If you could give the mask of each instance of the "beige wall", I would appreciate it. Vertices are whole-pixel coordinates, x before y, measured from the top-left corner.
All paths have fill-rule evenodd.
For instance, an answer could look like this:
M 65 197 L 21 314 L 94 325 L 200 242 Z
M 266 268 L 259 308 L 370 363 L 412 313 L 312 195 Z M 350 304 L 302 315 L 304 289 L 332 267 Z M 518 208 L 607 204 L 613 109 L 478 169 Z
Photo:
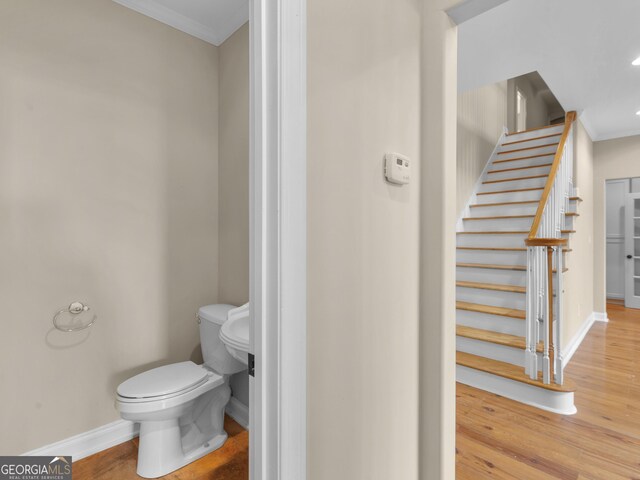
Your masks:
M 507 125 L 507 82 L 505 81 L 462 93 L 458 96 L 457 137 L 457 212 L 461 212 L 473 191 L 475 185 L 482 173 L 499 139 Z
M 418 0 L 313 0 L 308 3 L 308 452 L 308 480 L 378 480 L 418 478 L 418 252 L 420 157 L 420 12 Z M 387 184 L 383 177 L 384 152 L 402 152 L 413 160 L 412 183 L 404 188 Z
M 220 75 L 219 93 L 220 113 L 219 140 L 219 172 L 221 181 L 219 185 L 219 200 L 220 204 L 219 221 L 220 241 L 219 302 L 241 305 L 249 301 L 249 79 L 249 27 L 247 23 L 222 44 L 219 49 Z
M 219 48 L 219 199 L 219 279 L 218 302 L 235 305 L 242 305 L 249 301 L 249 136 L 249 90 L 250 86 L 249 27 L 247 23 L 226 40 Z M 241 372 L 231 377 L 230 383 L 234 397 L 245 405 L 249 405 L 249 381 L 247 372 Z
M 593 142 L 579 119 L 575 124 L 575 186 L 583 200 L 578 206 L 579 217 L 575 218 L 574 225 L 576 233 L 571 236 L 569 247 L 573 250 L 566 256 L 568 271 L 564 276 L 565 304 L 565 319 L 562 342 L 565 347 L 576 334 L 594 310 L 594 298 L 584 292 L 593 292 L 594 280 L 594 244 L 593 240 L 594 208 L 593 182 L 594 170 Z
M 532 83 L 528 79 L 526 75 L 517 77 L 508 81 L 508 127 L 511 132 L 516 131 L 516 92 L 519 88 L 527 99 L 527 129 L 548 125 L 550 112 L 548 107 L 540 94 Z
M 605 181 L 611 179 L 634 177 L 640 176 L 640 135 L 611 140 L 601 141 L 594 143 L 594 154 L 595 160 L 593 193 L 594 197 L 594 243 L 595 247 L 594 290 L 595 311 L 606 312 L 606 260 Z
M 216 48 L 107 0 L 6 0 L 0 3 L 0 186 L 0 304 L 2 333 L 0 337 L 0 392 L 2 399 L 0 453 L 16 454 L 54 442 L 119 419 L 113 404 L 116 385 L 131 375 L 157 365 L 190 358 L 199 342 L 194 314 L 199 306 L 217 301 L 218 284 L 217 184 L 218 172 L 218 57 Z M 89 303 L 98 319 L 94 327 L 82 333 L 61 333 L 52 329 L 52 314 L 76 299 Z

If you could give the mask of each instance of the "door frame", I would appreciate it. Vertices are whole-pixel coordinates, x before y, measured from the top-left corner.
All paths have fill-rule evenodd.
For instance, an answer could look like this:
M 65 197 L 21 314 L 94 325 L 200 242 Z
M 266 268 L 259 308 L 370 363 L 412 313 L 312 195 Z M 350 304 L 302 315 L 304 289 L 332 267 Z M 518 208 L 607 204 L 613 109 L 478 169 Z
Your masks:
M 625 212 L 625 231 L 624 235 L 625 255 L 625 275 L 624 284 L 625 290 L 624 297 L 625 307 L 629 308 L 640 309 L 640 296 L 635 295 L 635 264 L 636 260 L 635 251 L 635 219 L 634 215 L 635 211 L 635 200 L 640 200 L 640 193 L 627 193 L 626 197 Z
M 306 476 L 306 348 L 306 192 L 307 188 L 306 169 L 306 62 L 306 0 L 250 0 L 250 105 L 250 228 L 251 232 L 250 253 L 251 351 L 255 357 L 255 376 L 250 378 L 250 480 L 304 480 Z

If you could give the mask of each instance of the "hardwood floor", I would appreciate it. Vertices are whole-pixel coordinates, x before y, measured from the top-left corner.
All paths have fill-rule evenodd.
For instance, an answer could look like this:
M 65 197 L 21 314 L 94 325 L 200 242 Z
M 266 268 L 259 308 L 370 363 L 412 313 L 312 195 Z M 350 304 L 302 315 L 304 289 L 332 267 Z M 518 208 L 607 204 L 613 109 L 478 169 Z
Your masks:
M 576 383 L 575 403 L 579 412 L 573 416 L 560 416 L 527 406 L 496 395 L 459 384 L 457 386 L 457 480 L 499 479 L 530 480 L 564 479 L 569 480 L 639 480 L 640 474 L 640 310 L 626 309 L 622 306 L 609 304 L 608 308 L 609 324 L 596 322 L 565 370 L 565 375 Z
M 225 444 L 219 449 L 177 471 L 161 478 L 167 480 L 245 480 L 249 479 L 248 470 L 248 455 L 249 439 L 248 432 L 233 420 L 226 416 L 225 421 L 225 429 L 229 436 Z M 73 463 L 73 480 L 138 480 L 142 477 L 136 475 L 137 450 L 137 438 Z

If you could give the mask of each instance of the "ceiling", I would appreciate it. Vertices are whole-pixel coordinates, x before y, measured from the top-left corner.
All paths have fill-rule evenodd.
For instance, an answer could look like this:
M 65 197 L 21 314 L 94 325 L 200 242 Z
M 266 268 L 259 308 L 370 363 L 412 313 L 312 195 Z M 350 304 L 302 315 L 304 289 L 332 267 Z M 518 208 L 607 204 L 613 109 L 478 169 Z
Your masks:
M 112 0 L 118 3 L 207 42 L 217 46 L 221 44 L 249 19 L 249 9 L 248 0 Z
M 631 66 L 631 62 L 640 56 L 640 0 L 510 0 L 459 25 L 459 90 L 465 91 L 534 71 L 538 71 L 566 111 L 576 110 L 593 139 L 600 140 L 640 134 L 640 116 L 635 115 L 640 109 L 640 67 Z

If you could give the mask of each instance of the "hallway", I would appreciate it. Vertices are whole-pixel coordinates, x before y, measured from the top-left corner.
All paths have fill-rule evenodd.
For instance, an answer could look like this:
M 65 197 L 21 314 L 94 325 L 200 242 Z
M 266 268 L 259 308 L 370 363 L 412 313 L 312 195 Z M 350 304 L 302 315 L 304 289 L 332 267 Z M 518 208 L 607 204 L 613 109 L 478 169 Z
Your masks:
M 569 480 L 619 480 L 640 479 L 640 381 L 638 374 L 640 363 L 640 310 L 633 310 L 610 304 L 608 308 L 609 324 L 596 322 L 565 370 L 566 376 L 577 384 L 575 402 L 579 412 L 573 416 L 562 416 L 550 413 L 457 383 L 457 480 L 475 480 L 484 478 L 522 480 L 564 479 Z

